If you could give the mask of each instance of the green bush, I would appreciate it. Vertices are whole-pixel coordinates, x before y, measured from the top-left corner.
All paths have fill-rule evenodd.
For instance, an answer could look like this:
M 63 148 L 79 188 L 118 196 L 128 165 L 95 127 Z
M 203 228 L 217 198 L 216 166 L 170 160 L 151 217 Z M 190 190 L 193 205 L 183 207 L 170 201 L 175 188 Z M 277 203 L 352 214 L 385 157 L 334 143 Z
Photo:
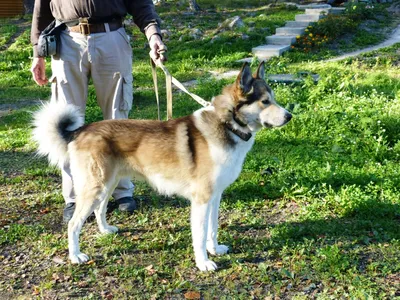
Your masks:
M 345 16 L 346 16 L 357 22 L 359 22 L 363 20 L 375 18 L 374 17 L 377 9 L 378 10 L 380 9 L 375 7 L 369 4 L 361 3 L 347 3 L 346 7 Z
M 320 48 L 327 43 L 336 39 L 340 36 L 348 32 L 352 32 L 356 30 L 358 24 L 350 18 L 346 16 L 327 15 L 327 17 L 321 20 L 317 23 L 311 26 L 306 29 L 306 33 L 302 36 L 298 36 L 296 43 L 293 48 L 296 48 L 305 52 L 308 52 Z
M 328 15 L 328 16 L 309 28 L 309 32 L 315 35 L 321 35 L 326 36 L 329 40 L 333 40 L 347 32 L 354 32 L 357 28 L 357 24 L 354 19 L 345 15 L 341 16 L 332 15 Z

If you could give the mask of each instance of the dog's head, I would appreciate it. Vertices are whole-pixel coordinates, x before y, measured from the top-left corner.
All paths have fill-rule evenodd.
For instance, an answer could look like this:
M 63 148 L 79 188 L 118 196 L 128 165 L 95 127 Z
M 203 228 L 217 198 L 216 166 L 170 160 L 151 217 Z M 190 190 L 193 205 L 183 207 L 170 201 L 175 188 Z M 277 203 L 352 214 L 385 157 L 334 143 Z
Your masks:
M 264 62 L 261 62 L 255 74 L 252 75 L 250 67 L 247 63 L 244 64 L 234 84 L 227 86 L 223 92 L 223 97 L 219 99 L 215 99 L 216 106 L 222 102 L 226 102 L 222 106 L 227 110 L 224 114 L 225 121 L 234 121 L 240 126 L 246 126 L 252 131 L 256 131 L 263 127 L 269 128 L 272 127 L 279 127 L 284 125 L 290 121 L 292 117 L 290 113 L 276 103 L 272 89 L 267 84 L 264 79 L 265 75 L 265 69 Z M 226 100 L 229 99 L 229 105 Z

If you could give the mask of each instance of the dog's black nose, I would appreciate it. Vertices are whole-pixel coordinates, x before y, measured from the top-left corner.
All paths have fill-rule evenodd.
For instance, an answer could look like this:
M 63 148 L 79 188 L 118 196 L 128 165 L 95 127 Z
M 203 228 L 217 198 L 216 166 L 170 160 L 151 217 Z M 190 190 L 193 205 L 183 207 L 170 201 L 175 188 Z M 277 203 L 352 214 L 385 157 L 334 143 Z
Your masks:
M 285 123 L 289 122 L 292 118 L 292 114 L 288 113 L 286 113 L 285 116 Z

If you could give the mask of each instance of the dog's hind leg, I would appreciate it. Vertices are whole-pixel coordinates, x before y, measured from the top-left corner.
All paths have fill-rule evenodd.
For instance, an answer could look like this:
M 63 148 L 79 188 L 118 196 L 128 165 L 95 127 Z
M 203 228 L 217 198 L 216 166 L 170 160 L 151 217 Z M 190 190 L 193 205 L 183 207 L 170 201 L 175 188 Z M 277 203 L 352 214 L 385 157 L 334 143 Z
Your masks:
M 195 256 L 196 266 L 202 271 L 212 271 L 217 269 L 217 265 L 212 261 L 208 259 L 206 248 L 206 244 L 208 223 L 209 216 L 211 203 L 208 200 L 207 202 L 201 201 L 201 197 L 194 197 L 191 204 L 191 226 L 193 245 L 194 252 Z
M 79 239 L 80 232 L 84 223 L 89 215 L 94 211 L 94 206 L 97 204 L 95 199 L 85 199 L 81 198 L 77 198 L 75 211 L 71 219 L 68 224 L 68 236 L 69 256 L 71 263 L 76 264 L 83 263 L 88 260 L 88 256 L 85 254 L 80 252 Z
M 100 232 L 106 234 L 114 233 L 118 231 L 118 229 L 116 226 L 112 226 L 107 223 L 106 219 L 107 205 L 112 192 L 115 188 L 117 184 L 116 182 L 111 188 L 106 187 L 101 195 L 99 200 L 100 202 L 98 206 L 94 210 L 97 222 L 99 229 Z
M 210 204 L 210 212 L 208 229 L 207 234 L 207 242 L 206 244 L 208 252 L 213 255 L 222 255 L 227 253 L 229 249 L 226 245 L 219 245 L 217 241 L 218 223 L 219 209 L 221 197 L 221 194 L 217 194 L 219 195 L 213 197 Z

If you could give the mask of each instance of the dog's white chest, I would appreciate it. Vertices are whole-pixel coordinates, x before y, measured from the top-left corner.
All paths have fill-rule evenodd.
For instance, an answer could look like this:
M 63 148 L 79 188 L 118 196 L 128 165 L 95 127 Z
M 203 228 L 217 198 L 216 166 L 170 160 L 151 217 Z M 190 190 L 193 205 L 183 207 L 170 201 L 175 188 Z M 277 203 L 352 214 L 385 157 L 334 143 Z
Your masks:
M 223 149 L 219 147 L 211 146 L 210 149 L 212 158 L 215 164 L 214 174 L 215 186 L 222 189 L 220 190 L 222 191 L 235 181 L 240 174 L 242 169 L 243 164 L 247 153 L 251 148 L 254 142 L 254 138 L 245 143 L 240 143 L 234 148 L 230 150 Z

